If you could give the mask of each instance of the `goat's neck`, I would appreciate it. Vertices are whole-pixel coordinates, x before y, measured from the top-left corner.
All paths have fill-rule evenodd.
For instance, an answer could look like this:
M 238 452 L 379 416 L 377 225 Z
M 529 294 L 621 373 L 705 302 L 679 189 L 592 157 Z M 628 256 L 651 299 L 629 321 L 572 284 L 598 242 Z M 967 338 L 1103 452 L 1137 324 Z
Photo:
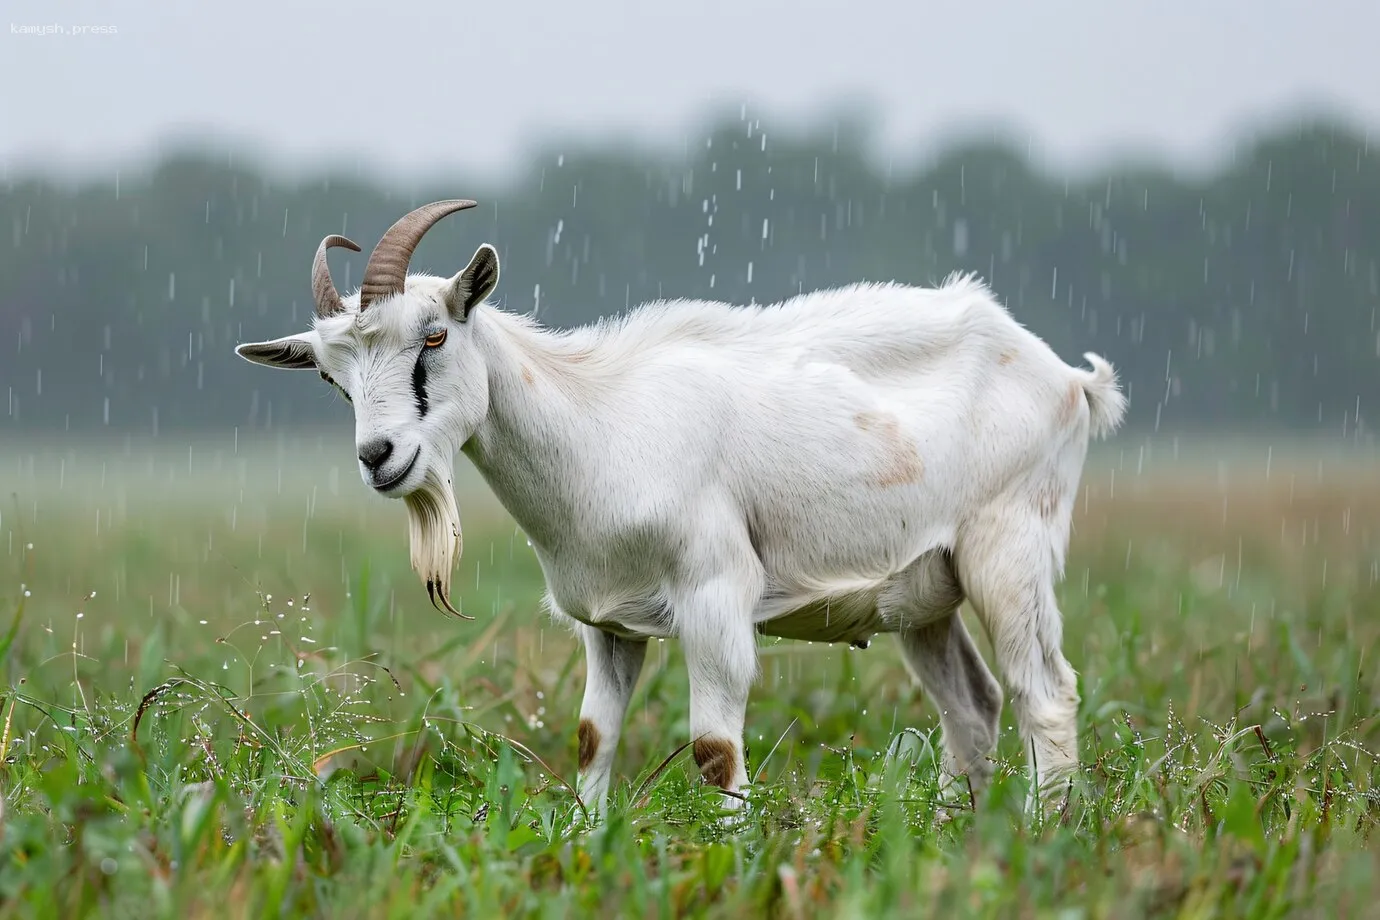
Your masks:
M 551 549 L 570 536 L 576 500 L 568 484 L 588 480 L 580 464 L 589 463 L 571 419 L 587 415 L 590 405 L 583 397 L 591 384 L 568 370 L 568 359 L 541 332 L 515 323 L 514 318 L 484 308 L 474 316 L 476 341 L 487 365 L 488 411 L 470 439 L 462 448 L 507 510 L 535 544 Z

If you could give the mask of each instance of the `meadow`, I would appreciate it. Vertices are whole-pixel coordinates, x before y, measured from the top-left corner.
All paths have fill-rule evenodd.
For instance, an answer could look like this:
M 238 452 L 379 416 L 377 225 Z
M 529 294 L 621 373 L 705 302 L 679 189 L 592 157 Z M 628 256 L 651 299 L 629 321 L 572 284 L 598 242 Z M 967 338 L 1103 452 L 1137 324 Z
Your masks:
M 525 539 L 461 460 L 465 548 L 453 594 L 473 623 L 436 612 L 408 567 L 403 509 L 370 494 L 358 480 L 345 431 L 253 442 L 233 434 L 191 442 L 10 441 L 0 458 L 0 917 L 522 916 L 871 917 L 1380 917 L 1380 862 L 1371 841 L 1379 817 L 1376 643 L 1380 630 L 1380 454 L 1373 445 L 1119 437 L 1089 459 L 1061 598 L 1069 659 L 1080 673 L 1082 765 L 1076 796 L 1048 821 L 1024 818 L 1025 761 L 1008 713 L 994 788 L 977 808 L 942 805 L 936 797 L 936 716 L 884 636 L 864 650 L 765 639 L 748 718 L 748 766 L 756 781 L 747 818 L 726 823 L 688 755 L 686 678 L 675 642 L 655 642 L 630 710 L 608 819 L 592 825 L 572 791 L 584 666 L 577 642 L 542 616 L 540 573 Z

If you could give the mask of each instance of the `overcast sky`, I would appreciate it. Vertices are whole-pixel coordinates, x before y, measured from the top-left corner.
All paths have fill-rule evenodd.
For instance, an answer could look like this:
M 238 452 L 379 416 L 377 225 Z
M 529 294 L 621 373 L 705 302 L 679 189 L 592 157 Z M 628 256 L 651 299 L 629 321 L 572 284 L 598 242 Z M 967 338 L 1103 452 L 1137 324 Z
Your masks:
M 746 103 L 769 120 L 807 117 L 841 98 L 864 97 L 883 121 L 889 149 L 917 153 L 965 125 L 1005 124 L 1055 161 L 1088 163 L 1130 147 L 1202 164 L 1230 137 L 1267 119 L 1314 105 L 1351 118 L 1363 129 L 1380 128 L 1380 0 L 1036 0 L 541 0 L 325 0 L 235 0 L 5 0 L 0 6 L 0 165 L 12 173 L 33 164 L 90 163 L 101 169 L 203 128 L 263 155 L 302 165 L 323 157 L 372 170 L 502 169 L 536 139 L 572 132 L 593 139 L 608 131 L 637 131 L 676 144 L 713 110 Z M 70 34 L 14 34 L 52 24 Z

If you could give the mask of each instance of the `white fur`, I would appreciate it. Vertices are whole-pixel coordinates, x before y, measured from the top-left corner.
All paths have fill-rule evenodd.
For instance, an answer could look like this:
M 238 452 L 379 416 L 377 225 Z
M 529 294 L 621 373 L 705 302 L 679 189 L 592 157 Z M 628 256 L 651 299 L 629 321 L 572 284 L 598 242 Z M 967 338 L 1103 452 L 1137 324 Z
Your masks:
M 558 332 L 482 303 L 462 317 L 445 293 L 456 281 L 412 274 L 405 293 L 355 316 L 357 295 L 345 298 L 346 312 L 295 338 L 355 400 L 358 440 L 388 434 L 404 458 L 421 450 L 417 469 L 387 495 L 402 498 L 426 479 L 449 483 L 454 452 L 462 449 L 531 540 L 545 574 L 552 615 L 574 626 L 587 648 L 588 674 L 581 716 L 597 729 L 599 743 L 581 778 L 581 793 L 597 807 L 604 803 L 622 723 L 650 636 L 681 639 L 689 669 L 691 735 L 730 744 L 736 758 L 726 790 L 739 791 L 747 780 L 741 742 L 748 691 L 757 674 L 756 634 L 863 644 L 876 633 L 897 633 L 905 660 L 941 709 L 947 774 L 967 773 L 979 791 L 989 776 L 1003 694 L 955 611 L 968 598 L 989 635 L 1041 788 L 1066 779 L 1077 763 L 1076 677 L 1061 652 L 1061 617 L 1054 596 L 1089 438 L 1115 430 L 1126 408 L 1111 365 L 1090 353 L 1091 370 L 1071 368 L 1021 325 L 973 277 L 950 277 L 937 289 L 871 283 L 808 294 L 769 307 L 678 301 L 649 304 L 620 319 Z M 428 373 L 431 410 L 419 420 L 410 384 L 419 331 L 431 323 L 449 326 L 443 359 Z

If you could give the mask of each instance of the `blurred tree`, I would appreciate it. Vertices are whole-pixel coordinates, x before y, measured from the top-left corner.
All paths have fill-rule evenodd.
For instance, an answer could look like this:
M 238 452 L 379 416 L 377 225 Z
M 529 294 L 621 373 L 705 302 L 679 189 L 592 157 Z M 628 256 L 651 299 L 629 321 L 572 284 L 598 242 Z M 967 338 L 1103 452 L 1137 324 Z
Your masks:
M 680 154 L 638 149 L 623 140 L 593 149 L 546 148 L 505 188 L 456 179 L 407 189 L 334 173 L 289 182 L 219 151 L 187 150 L 166 157 L 145 173 L 68 186 L 33 176 L 11 179 L 0 193 L 9 244 L 0 248 L 0 437 L 39 431 L 108 431 L 135 434 L 234 426 L 250 429 L 321 423 L 349 411 L 313 380 L 252 370 L 232 355 L 235 343 L 299 330 L 310 320 L 309 263 L 317 241 L 328 232 L 345 232 L 367 247 L 405 208 L 437 197 L 475 196 L 482 207 L 438 226 L 418 250 L 413 265 L 447 273 L 461 266 L 480 240 L 494 240 L 503 256 L 502 305 L 559 326 L 587 322 L 659 296 L 767 302 L 803 291 L 864 279 L 934 283 L 954 269 L 979 272 L 1018 318 L 1073 362 L 1092 349 L 1117 362 L 1132 397 L 1131 425 L 1144 429 L 1317 430 L 1370 437 L 1363 418 L 1380 386 L 1380 165 L 1364 137 L 1332 124 L 1305 124 L 1259 139 L 1218 174 L 1197 180 L 1138 165 L 1076 180 L 1041 174 L 1014 145 L 995 140 L 958 145 L 925 167 L 906 172 L 872 157 L 866 118 L 794 133 L 774 130 L 747 116 L 724 118 Z M 355 285 L 364 257 L 332 257 L 340 287 Z

